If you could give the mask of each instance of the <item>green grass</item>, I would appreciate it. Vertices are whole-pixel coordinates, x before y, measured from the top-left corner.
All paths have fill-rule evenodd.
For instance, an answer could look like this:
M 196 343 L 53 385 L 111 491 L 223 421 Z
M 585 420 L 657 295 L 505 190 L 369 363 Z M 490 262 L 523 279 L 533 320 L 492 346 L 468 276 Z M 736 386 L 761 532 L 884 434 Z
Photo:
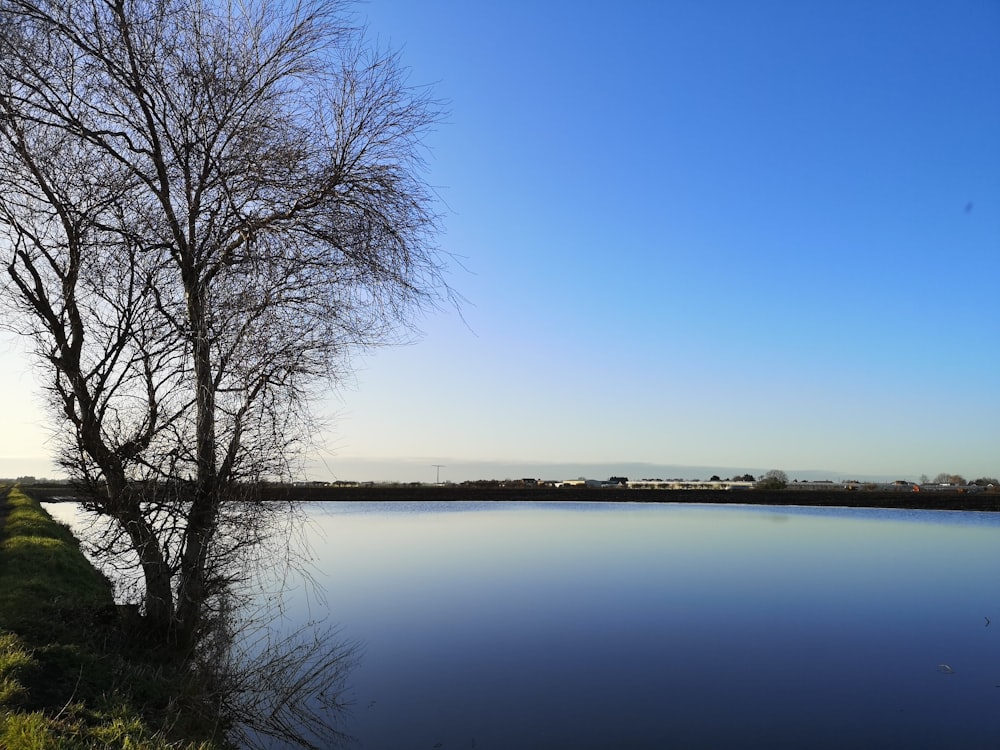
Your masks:
M 0 497 L 7 493 L 6 505 L 0 512 L 0 745 L 5 750 L 78 750 L 96 748 L 146 750 L 207 750 L 224 747 L 221 742 L 212 743 L 211 718 L 192 721 L 183 717 L 206 712 L 179 709 L 191 693 L 191 679 L 181 666 L 143 646 L 135 631 L 125 627 L 113 600 L 111 584 L 86 560 L 69 528 L 55 522 L 37 503 L 16 489 L 0 488 Z

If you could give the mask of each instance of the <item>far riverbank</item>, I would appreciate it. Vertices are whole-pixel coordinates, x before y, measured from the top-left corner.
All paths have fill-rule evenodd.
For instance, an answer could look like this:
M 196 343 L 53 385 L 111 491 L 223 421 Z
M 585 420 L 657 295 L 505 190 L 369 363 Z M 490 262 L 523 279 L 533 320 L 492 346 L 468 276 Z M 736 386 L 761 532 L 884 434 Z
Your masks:
M 515 487 L 452 485 L 373 485 L 355 486 L 321 486 L 267 485 L 264 494 L 265 499 L 280 500 L 293 499 L 308 502 L 429 502 L 465 501 L 478 502 L 566 502 L 657 503 L 869 508 L 998 512 L 1000 508 L 1000 491 L 969 492 L 947 491 L 806 490 L 787 489 L 781 490 L 680 490 L 527 486 Z M 39 485 L 23 487 L 25 491 L 40 501 L 50 502 L 75 500 L 68 485 Z
M 474 487 L 458 485 L 370 485 L 351 487 L 325 486 L 291 486 L 269 487 L 268 495 L 276 499 L 288 498 L 318 502 L 432 502 L 455 501 L 492 502 L 573 502 L 719 504 L 906 509 L 1000 512 L 1000 492 L 967 493 L 955 491 L 913 492 L 825 490 L 670 490 L 613 488 L 543 487 Z

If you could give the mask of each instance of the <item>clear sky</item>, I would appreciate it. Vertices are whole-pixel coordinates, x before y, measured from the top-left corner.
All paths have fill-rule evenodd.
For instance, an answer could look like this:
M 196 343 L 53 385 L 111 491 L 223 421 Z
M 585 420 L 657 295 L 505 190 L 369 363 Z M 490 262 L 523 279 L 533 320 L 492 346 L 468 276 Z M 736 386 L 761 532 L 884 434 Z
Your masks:
M 372 0 L 355 8 L 373 40 L 400 49 L 413 84 L 432 84 L 450 114 L 428 139 L 428 178 L 443 200 L 442 250 L 455 255 L 449 282 L 467 301 L 460 316 L 446 308 L 419 321 L 424 335 L 412 345 L 380 350 L 358 361 L 355 377 L 318 406 L 333 422 L 310 478 L 423 480 L 464 479 L 491 473 L 533 477 L 549 466 L 634 464 L 826 471 L 832 478 L 875 474 L 913 478 L 946 470 L 971 477 L 1000 475 L 1000 4 L 997 0 L 903 1 L 624 0 L 612 5 L 546 0 L 471 3 L 458 0 Z M 22 431 L 0 437 L 0 457 L 44 456 L 37 416 L 16 357 L 6 355 L 1 405 Z

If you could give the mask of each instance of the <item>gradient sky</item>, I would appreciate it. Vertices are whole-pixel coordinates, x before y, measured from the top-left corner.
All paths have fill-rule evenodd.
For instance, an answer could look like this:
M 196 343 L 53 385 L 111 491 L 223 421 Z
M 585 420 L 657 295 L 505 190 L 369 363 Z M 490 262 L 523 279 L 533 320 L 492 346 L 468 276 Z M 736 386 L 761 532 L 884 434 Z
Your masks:
M 470 462 L 495 462 L 528 477 L 536 465 L 636 462 L 665 465 L 828 471 L 833 475 L 1000 474 L 1000 94 L 1000 2 L 993 0 L 848 2 L 636 1 L 597 6 L 559 0 L 471 3 L 454 0 L 372 0 L 355 8 L 372 39 L 400 50 L 414 85 L 431 84 L 450 114 L 428 139 L 428 178 L 443 200 L 442 250 L 454 255 L 449 282 L 467 301 L 460 316 L 448 308 L 419 320 L 424 335 L 411 345 L 378 351 L 358 360 L 355 377 L 318 406 L 333 421 L 309 478 L 435 480 L 433 464 L 445 464 L 441 478 L 460 480 Z M 1 436 L 0 457 L 44 456 L 39 420 L 17 357 L 7 354 L 0 404 L 18 430 Z

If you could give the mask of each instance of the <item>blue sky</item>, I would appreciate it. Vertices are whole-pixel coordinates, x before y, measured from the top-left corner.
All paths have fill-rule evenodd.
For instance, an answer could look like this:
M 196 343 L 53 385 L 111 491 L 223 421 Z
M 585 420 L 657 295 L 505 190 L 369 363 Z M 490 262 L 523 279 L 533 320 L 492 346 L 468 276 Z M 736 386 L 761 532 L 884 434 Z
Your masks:
M 467 301 L 460 316 L 447 309 L 418 321 L 425 334 L 412 345 L 381 350 L 358 360 L 355 377 L 318 406 L 332 421 L 312 477 L 434 480 L 433 464 L 444 464 L 442 480 L 496 472 L 532 477 L 544 467 L 631 464 L 824 471 L 832 475 L 1000 474 L 1000 310 L 996 305 L 1000 250 L 1000 1 L 947 2 L 621 2 L 607 7 L 560 1 L 471 3 L 454 0 L 371 0 L 354 9 L 374 41 L 400 49 L 413 84 L 432 84 L 450 114 L 428 138 L 428 178 L 443 200 L 442 250 L 456 255 L 449 282 Z

